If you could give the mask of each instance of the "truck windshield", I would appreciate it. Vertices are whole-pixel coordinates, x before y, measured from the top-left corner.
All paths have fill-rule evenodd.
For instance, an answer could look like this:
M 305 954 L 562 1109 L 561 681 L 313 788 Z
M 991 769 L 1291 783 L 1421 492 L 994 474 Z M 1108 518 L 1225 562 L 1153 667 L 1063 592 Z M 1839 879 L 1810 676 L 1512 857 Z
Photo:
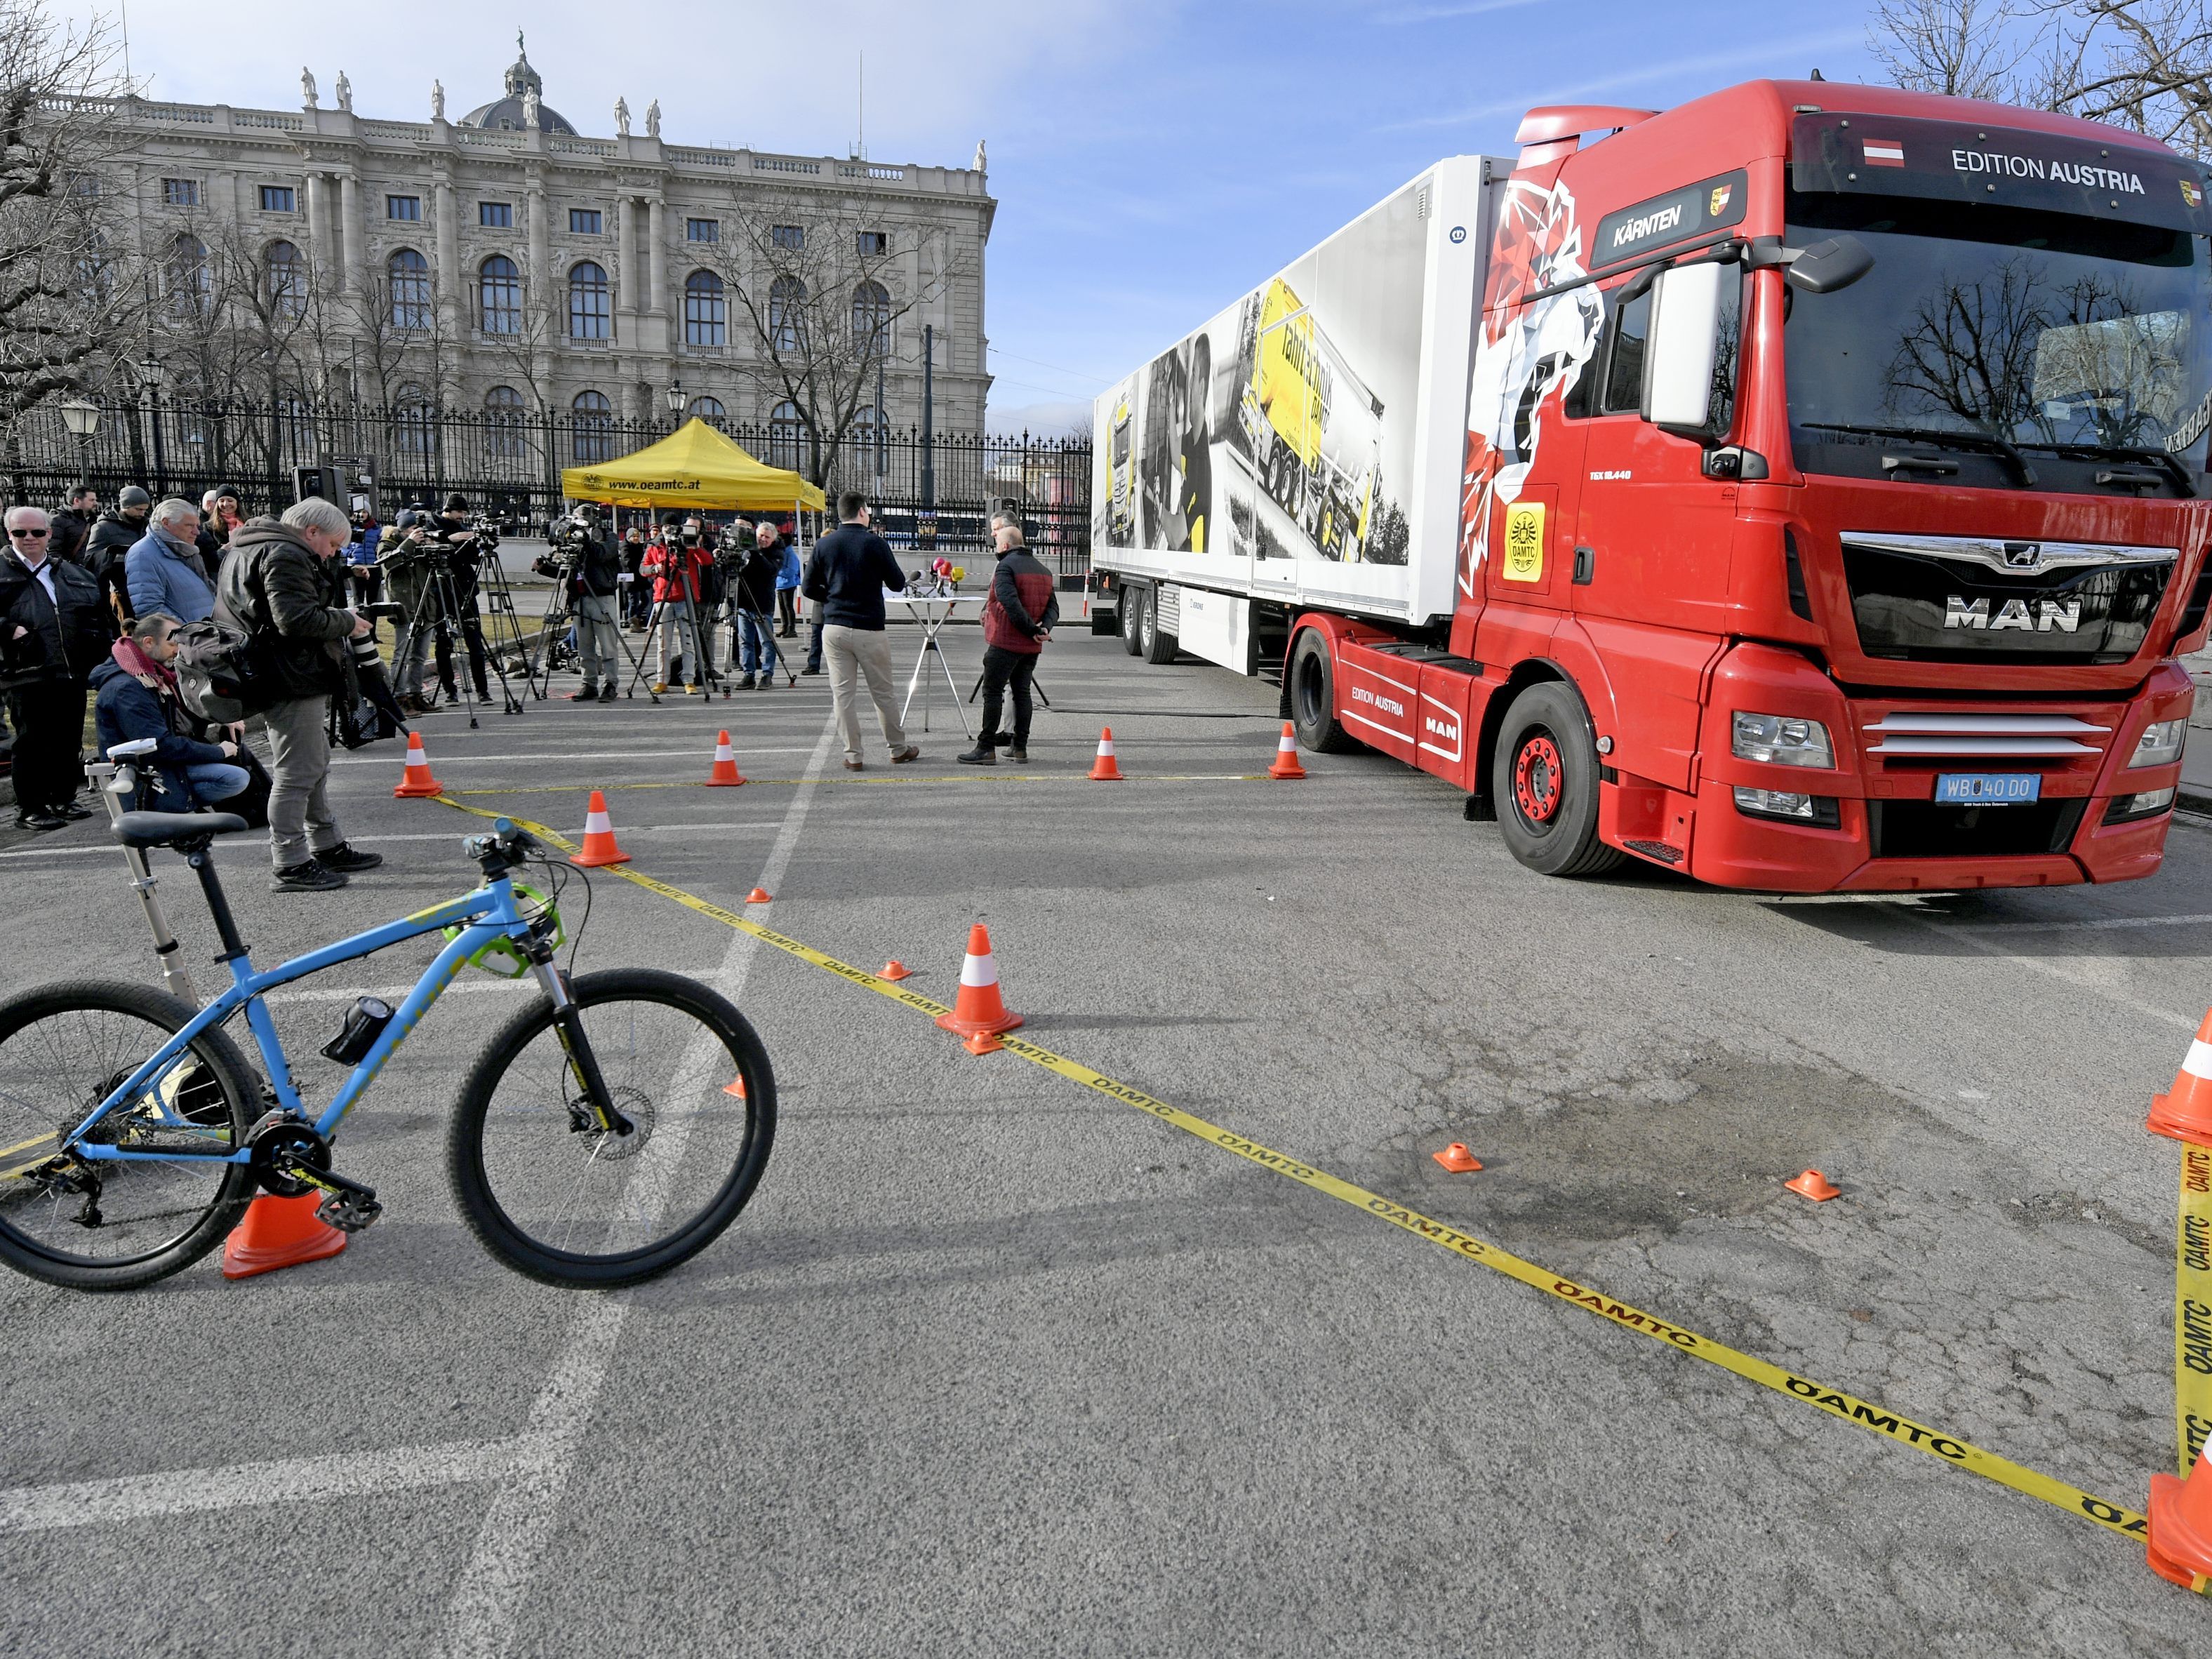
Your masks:
M 2212 404 L 2212 295 L 2204 237 L 2189 232 L 2025 210 L 1907 198 L 1791 192 L 1787 242 L 1797 247 L 1847 231 L 1875 255 L 1874 270 L 1852 286 L 1825 295 L 1789 290 L 1785 343 L 1788 394 L 1796 460 L 1805 471 L 1990 487 L 2174 496 L 2197 493 Z

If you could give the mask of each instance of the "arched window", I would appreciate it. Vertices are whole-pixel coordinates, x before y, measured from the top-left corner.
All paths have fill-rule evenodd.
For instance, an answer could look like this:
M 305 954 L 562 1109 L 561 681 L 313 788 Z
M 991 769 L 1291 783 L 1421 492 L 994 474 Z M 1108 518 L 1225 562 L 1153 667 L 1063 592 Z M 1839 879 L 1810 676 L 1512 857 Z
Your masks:
M 602 464 L 613 457 L 613 416 L 609 401 L 605 395 L 592 390 L 578 393 L 572 402 L 572 443 L 574 465 Z
M 166 273 L 171 311 L 177 318 L 206 317 L 212 307 L 212 281 L 204 245 L 197 238 L 186 234 L 178 235 L 171 245 Z
M 684 323 L 686 344 L 721 347 L 726 342 L 726 306 L 724 283 L 719 276 L 708 270 L 696 270 L 686 279 L 684 295 Z
M 889 355 L 891 346 L 892 318 L 890 295 L 881 283 L 865 280 L 854 290 L 851 312 L 851 328 L 854 351 L 866 358 Z
M 273 312 L 281 318 L 296 319 L 304 314 L 307 287 L 306 265 L 295 244 L 283 239 L 270 243 L 265 252 L 265 290 Z
M 495 255 L 484 260 L 479 269 L 479 313 L 481 331 L 488 335 L 513 335 L 521 331 L 521 287 L 518 268 L 512 259 L 503 255 Z
M 580 340 L 604 340 L 611 337 L 611 307 L 609 282 L 605 270 L 595 262 L 583 261 L 573 267 L 568 275 L 569 337 Z
M 774 350 L 790 351 L 799 349 L 804 336 L 804 312 L 807 292 L 805 283 L 796 277 L 781 276 L 771 284 L 769 301 L 769 327 Z
M 428 331 L 431 326 L 432 294 L 428 264 L 422 254 L 412 249 L 402 248 L 388 257 L 387 264 L 391 319 L 393 328 L 404 331 Z
M 525 401 L 521 393 L 514 387 L 502 385 L 491 388 L 484 397 L 486 453 L 493 460 L 512 460 L 524 459 L 527 452 L 525 439 Z
M 404 384 L 395 392 L 390 422 L 392 449 L 401 457 L 428 461 L 434 451 L 434 409 L 428 395 L 421 385 L 410 382 Z
M 703 396 L 691 399 L 688 408 L 688 415 L 714 422 L 726 420 L 726 409 L 720 399 L 711 397 Z
M 770 416 L 769 436 L 769 465 L 790 471 L 798 471 L 801 465 L 801 446 L 805 427 L 804 419 L 796 404 L 787 401 L 776 406 Z

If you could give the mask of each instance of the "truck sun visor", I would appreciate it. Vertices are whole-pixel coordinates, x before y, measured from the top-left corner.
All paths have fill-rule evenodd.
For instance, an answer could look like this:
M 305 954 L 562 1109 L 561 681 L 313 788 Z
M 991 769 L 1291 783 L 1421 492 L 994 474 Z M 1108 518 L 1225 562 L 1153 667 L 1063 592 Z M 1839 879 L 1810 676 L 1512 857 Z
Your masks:
M 1657 251 L 1696 240 L 1742 221 L 1748 195 L 1747 173 L 1740 169 L 1643 201 L 1605 216 L 1598 222 L 1589 262 L 1592 271 L 1601 270 Z
M 2212 231 L 2203 168 L 2166 150 L 2034 131 L 1912 118 L 1828 112 L 1795 118 L 1790 155 L 1793 185 L 1798 191 L 1904 196 L 1967 203 L 1980 203 L 2146 224 L 2201 234 Z

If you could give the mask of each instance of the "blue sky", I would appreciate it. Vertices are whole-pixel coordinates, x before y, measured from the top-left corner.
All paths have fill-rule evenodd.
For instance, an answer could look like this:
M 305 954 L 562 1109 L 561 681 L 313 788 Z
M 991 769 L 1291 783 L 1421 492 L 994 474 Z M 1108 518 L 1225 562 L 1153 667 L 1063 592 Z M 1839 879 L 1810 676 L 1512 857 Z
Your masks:
M 610 133 L 617 93 L 637 112 L 658 96 L 671 140 L 842 155 L 856 137 L 858 58 L 866 52 L 867 152 L 879 161 L 964 165 L 986 138 L 999 214 L 987 264 L 995 427 L 1064 425 L 1095 392 L 1442 155 L 1507 153 L 1520 112 L 1535 102 L 1596 101 L 1663 106 L 1738 80 L 1821 68 L 1833 80 L 1875 78 L 1863 7 L 1578 0 L 1275 0 L 1268 5 L 1152 0 L 976 0 L 933 5 L 858 0 L 708 9 L 694 1 L 383 0 L 374 7 L 307 8 L 287 0 L 135 0 L 129 11 L 132 70 L 156 97 L 293 107 L 303 64 L 328 91 L 343 68 L 363 115 L 425 119 L 430 77 L 441 77 L 456 112 L 495 94 L 522 14 L 549 101 L 587 133 Z M 100 0 L 63 0 L 61 11 L 82 15 Z

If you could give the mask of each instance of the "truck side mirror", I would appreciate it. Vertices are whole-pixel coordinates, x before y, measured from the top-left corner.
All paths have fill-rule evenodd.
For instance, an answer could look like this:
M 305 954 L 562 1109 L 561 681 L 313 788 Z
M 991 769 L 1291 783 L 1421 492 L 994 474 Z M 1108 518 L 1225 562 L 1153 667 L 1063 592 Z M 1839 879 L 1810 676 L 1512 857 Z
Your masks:
M 1709 435 L 1715 365 L 1718 347 L 1724 283 L 1740 281 L 1739 269 L 1732 263 L 1702 261 L 1665 269 L 1654 283 L 1640 413 L 1646 422 L 1678 435 L 1703 439 Z
M 1784 268 L 1785 282 L 1813 294 L 1834 293 L 1856 282 L 1873 269 L 1875 262 L 1872 252 L 1856 238 L 1845 234 L 1809 245 Z

